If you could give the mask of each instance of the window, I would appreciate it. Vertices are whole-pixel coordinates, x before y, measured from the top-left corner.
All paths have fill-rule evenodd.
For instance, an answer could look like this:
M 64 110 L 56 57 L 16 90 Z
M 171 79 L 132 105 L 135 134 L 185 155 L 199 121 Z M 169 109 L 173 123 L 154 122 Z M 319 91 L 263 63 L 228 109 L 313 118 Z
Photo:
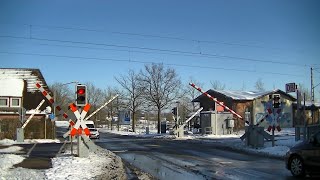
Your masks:
M 6 98 L 0 97 L 0 107 L 9 107 L 9 98 Z
M 11 98 L 11 107 L 20 107 L 21 98 Z

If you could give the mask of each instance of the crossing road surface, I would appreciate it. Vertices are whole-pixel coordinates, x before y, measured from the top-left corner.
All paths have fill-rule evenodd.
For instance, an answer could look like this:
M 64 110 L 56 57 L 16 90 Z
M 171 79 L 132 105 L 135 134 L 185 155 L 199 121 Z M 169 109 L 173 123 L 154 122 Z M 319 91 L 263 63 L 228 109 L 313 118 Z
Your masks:
M 47 169 L 52 167 L 51 161 L 51 157 L 52 158 L 56 156 L 63 145 L 63 143 L 36 143 L 34 144 L 21 144 L 17 145 L 23 147 L 23 151 L 25 152 L 28 157 L 25 159 L 20 163 L 16 165 L 15 166 L 15 167 L 19 167 L 35 169 Z
M 286 168 L 283 160 L 262 157 L 255 155 L 244 154 L 217 147 L 218 144 L 211 144 L 191 143 L 186 140 L 181 141 L 177 140 L 163 139 L 159 139 L 139 138 L 127 136 L 123 136 L 106 133 L 100 133 L 100 140 L 96 140 L 96 144 L 104 148 L 111 150 L 128 162 L 146 172 L 147 172 L 160 179 L 245 179 L 294 179 Z

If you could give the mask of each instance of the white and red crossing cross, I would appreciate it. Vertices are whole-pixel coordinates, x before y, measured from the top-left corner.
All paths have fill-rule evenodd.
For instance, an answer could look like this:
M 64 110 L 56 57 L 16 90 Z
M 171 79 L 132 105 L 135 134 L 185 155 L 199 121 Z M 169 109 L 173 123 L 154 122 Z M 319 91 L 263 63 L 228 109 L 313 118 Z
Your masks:
M 77 119 L 77 121 L 75 125 L 73 127 L 70 133 L 71 136 L 80 135 L 84 134 L 81 132 L 84 131 L 85 135 L 89 136 L 90 135 L 90 131 L 86 125 L 84 119 L 91 106 L 89 105 L 91 104 L 86 104 L 84 107 L 80 115 L 80 113 L 77 108 L 77 106 L 73 103 L 69 106 L 75 115 Z
M 55 102 L 53 98 L 54 97 L 51 97 L 47 91 L 38 83 L 36 83 L 36 86 L 41 92 L 48 100 L 50 103 L 54 105 L 60 114 L 62 114 L 62 115 L 66 120 L 68 117 L 68 115 L 61 109 L 60 105 Z M 69 122 L 70 126 L 74 126 L 75 123 L 70 119 L 69 118 Z

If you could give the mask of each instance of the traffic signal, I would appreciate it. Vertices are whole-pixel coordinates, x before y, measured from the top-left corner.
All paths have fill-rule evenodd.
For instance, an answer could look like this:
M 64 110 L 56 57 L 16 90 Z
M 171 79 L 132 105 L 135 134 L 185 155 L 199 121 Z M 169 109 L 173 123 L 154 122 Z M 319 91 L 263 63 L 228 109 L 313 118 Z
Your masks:
M 172 110 L 172 114 L 175 116 L 177 116 L 177 107 L 174 107 Z
M 273 108 L 279 108 L 281 103 L 280 98 L 280 94 L 273 94 Z
M 87 94 L 86 85 L 84 85 L 78 84 L 76 87 L 76 105 L 79 106 L 85 106 L 87 103 Z

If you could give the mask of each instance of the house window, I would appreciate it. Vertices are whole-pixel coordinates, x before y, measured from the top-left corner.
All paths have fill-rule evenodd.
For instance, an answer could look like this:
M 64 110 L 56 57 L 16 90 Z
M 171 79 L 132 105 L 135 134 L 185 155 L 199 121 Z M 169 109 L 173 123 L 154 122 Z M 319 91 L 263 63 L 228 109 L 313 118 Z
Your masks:
M 0 97 L 0 107 L 9 107 L 9 98 L 6 98 Z
M 21 98 L 11 98 L 11 107 L 20 107 Z

